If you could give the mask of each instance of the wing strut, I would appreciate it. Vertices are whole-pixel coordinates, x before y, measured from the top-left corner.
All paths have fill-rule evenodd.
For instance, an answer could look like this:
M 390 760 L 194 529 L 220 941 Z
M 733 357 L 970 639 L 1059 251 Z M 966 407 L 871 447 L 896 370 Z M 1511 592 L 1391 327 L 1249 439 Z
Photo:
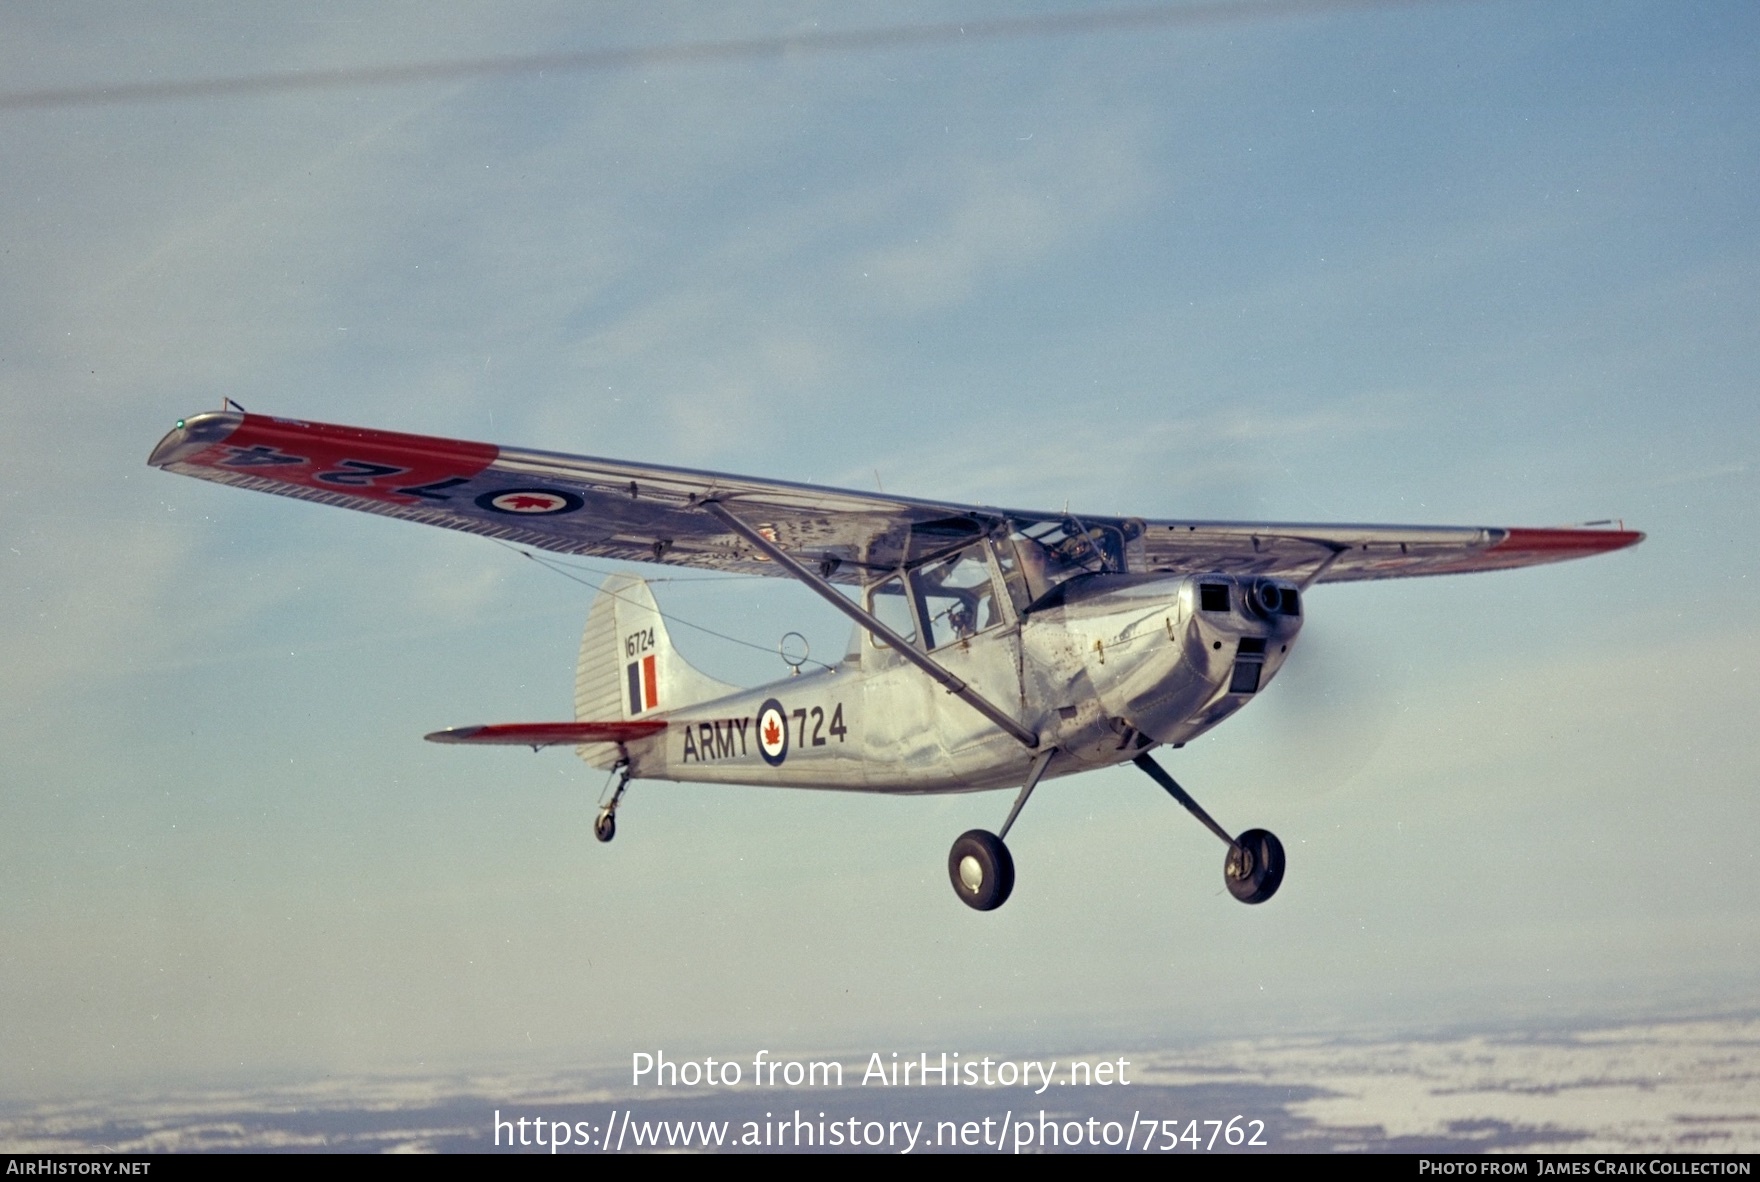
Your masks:
M 698 507 L 709 513 L 839 610 L 921 669 L 950 693 L 960 698 L 1030 750 L 1039 748 L 1039 735 L 1027 729 L 937 662 L 921 651 L 827 581 L 809 570 L 763 534 L 740 520 L 721 503 L 713 500 L 700 502 Z
M 1323 541 L 1319 544 L 1329 547 L 1330 553 L 1316 567 L 1313 571 L 1302 577 L 1298 584 L 1299 588 L 1304 592 L 1320 579 L 1330 567 L 1349 551 L 1349 547 L 1341 544 Z

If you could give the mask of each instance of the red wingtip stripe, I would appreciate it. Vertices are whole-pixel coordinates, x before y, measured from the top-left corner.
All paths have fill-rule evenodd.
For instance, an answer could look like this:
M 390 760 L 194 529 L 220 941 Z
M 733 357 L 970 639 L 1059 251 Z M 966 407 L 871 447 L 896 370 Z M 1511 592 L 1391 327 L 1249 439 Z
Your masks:
M 184 461 L 188 464 L 251 475 L 265 480 L 401 504 L 421 504 L 425 498 L 425 487 L 445 482 L 455 485 L 479 474 L 499 457 L 499 449 L 493 445 L 433 437 L 247 414 L 226 437 Z
M 1643 532 L 1623 530 L 1580 529 L 1510 528 L 1502 540 L 1490 548 L 1493 552 L 1531 554 L 1562 558 L 1599 554 L 1627 548 L 1645 539 Z
M 227 442 L 278 443 L 306 442 L 317 445 L 320 450 L 360 447 L 430 462 L 486 466 L 500 455 L 496 445 L 409 433 L 291 419 L 259 414 L 246 414 Z

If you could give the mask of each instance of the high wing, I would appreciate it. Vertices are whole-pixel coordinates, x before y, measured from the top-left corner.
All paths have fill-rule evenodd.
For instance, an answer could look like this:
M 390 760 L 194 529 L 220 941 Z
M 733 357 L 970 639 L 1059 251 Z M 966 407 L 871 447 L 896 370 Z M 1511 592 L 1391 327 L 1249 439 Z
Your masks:
M 1147 523 L 1145 543 L 1150 570 L 1184 573 L 1225 572 L 1282 577 L 1306 583 L 1359 581 L 1508 569 L 1574 559 L 1625 548 L 1644 540 L 1642 532 L 1600 527 L 1526 528 L 1327 524 L 1293 524 L 1155 521 Z
M 221 410 L 184 419 L 154 448 L 149 464 L 202 479 L 456 529 L 556 552 L 763 575 L 787 573 L 703 506 L 714 502 L 833 582 L 860 584 L 887 570 L 942 554 L 998 529 L 1071 538 L 1103 533 L 1117 539 L 1133 570 L 1258 574 L 1288 578 L 1305 584 L 1491 570 L 1565 560 L 1625 548 L 1643 539 L 1635 530 L 1581 527 L 1552 529 L 1206 522 L 1082 516 L 968 505 L 287 419 Z

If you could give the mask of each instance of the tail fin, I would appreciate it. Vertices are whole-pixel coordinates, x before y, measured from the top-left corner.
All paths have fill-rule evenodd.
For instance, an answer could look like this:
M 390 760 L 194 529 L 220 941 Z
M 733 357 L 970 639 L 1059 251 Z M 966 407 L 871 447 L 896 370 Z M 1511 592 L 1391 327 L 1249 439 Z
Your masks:
M 739 688 L 714 680 L 691 667 L 673 647 L 648 584 L 640 577 L 618 573 L 607 578 L 591 608 L 583 634 L 577 669 L 575 696 L 576 720 L 602 722 L 645 718 L 737 692 Z

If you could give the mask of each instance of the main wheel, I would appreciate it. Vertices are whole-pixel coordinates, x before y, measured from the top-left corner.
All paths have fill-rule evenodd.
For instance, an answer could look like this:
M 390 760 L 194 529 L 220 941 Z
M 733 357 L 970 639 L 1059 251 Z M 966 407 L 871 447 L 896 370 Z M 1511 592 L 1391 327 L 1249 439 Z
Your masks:
M 602 843 L 607 843 L 613 840 L 616 830 L 615 815 L 609 811 L 600 811 L 594 823 L 594 836 Z
M 1230 848 L 1225 861 L 1225 882 L 1231 894 L 1243 903 L 1256 904 L 1270 899 L 1280 886 L 1285 870 L 1285 855 L 1281 843 L 1270 831 L 1253 828 L 1241 834 Z
M 1014 869 L 1010 853 L 1001 839 L 988 831 L 972 830 L 961 835 L 952 846 L 948 861 L 949 876 L 956 893 L 964 903 L 975 910 L 988 911 L 999 907 L 1009 898 L 1014 882 Z

